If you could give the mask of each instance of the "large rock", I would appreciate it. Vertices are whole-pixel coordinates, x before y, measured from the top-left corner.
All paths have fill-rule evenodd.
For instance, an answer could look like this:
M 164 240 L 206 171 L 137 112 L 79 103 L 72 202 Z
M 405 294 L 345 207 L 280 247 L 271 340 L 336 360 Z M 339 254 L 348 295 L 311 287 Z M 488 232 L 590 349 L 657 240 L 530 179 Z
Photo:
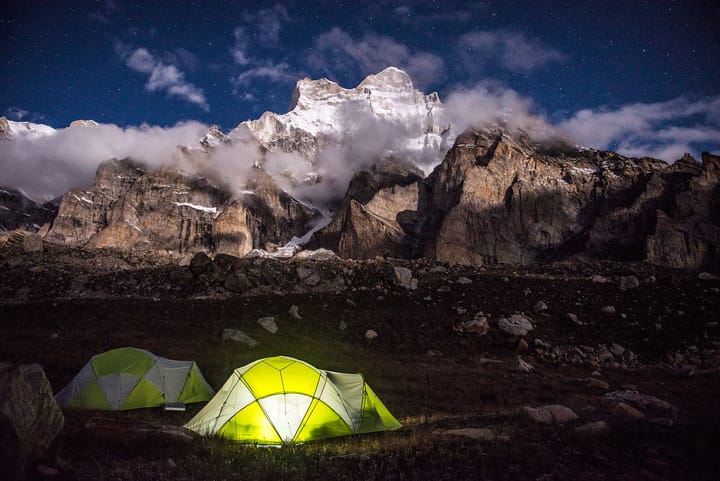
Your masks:
M 498 328 L 502 331 L 509 335 L 521 337 L 526 335 L 534 328 L 529 318 L 521 313 L 516 313 L 506 318 L 502 318 L 498 320 Z
M 38 364 L 16 365 L 9 363 L 0 363 L 0 442 L 0 464 L 7 479 L 21 479 L 25 466 L 39 458 L 50 445 L 64 424 L 64 417 L 55 399 L 42 367 Z

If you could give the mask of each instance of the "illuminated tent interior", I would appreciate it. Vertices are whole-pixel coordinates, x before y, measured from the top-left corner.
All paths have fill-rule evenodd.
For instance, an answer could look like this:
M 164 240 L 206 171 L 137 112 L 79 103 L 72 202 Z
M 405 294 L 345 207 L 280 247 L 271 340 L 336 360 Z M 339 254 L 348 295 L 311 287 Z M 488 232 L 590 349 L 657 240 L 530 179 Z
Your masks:
M 196 363 L 192 361 L 179 361 L 162 358 L 148 351 L 131 347 L 124 347 L 107 351 L 92 357 L 69 384 L 56 394 L 56 400 L 61 407 L 102 410 L 122 410 L 160 406 L 169 403 L 191 403 L 210 400 L 214 392 L 205 380 Z
M 322 370 L 302 361 L 284 356 L 279 356 L 257 360 L 235 370 L 219 391 L 201 411 L 184 426 L 203 435 L 214 435 L 244 443 L 253 443 L 261 445 L 281 445 L 359 433 L 399 429 L 401 425 L 388 410 L 367 384 L 361 374 L 348 374 Z

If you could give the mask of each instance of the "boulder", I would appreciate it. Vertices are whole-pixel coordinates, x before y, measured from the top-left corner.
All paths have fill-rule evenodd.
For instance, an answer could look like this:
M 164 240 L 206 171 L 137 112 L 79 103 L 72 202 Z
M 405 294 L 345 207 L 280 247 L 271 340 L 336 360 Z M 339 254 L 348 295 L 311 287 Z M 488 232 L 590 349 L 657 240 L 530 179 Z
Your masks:
M 23 238 L 22 248 L 25 253 L 29 253 L 42 252 L 44 248 L 43 241 L 42 237 L 36 233 L 31 233 Z
M 26 465 L 38 459 L 51 444 L 64 425 L 64 417 L 55 399 L 42 367 L 38 364 L 17 365 L 9 363 L 0 363 L 0 440 L 3 447 L 0 450 L 0 464 L 9 479 L 21 479 Z
M 649 418 L 658 418 L 675 419 L 679 410 L 672 404 L 668 402 L 651 395 L 646 395 L 634 390 L 626 390 L 622 391 L 616 391 L 605 394 L 602 399 L 602 403 L 613 410 L 618 404 L 623 403 L 636 409 Z
M 257 323 L 267 331 L 273 334 L 277 333 L 278 327 L 276 320 L 274 316 L 267 316 L 258 319 Z
M 238 342 L 252 348 L 258 345 L 258 342 L 247 335 L 243 332 L 239 330 L 233 329 L 224 329 L 222 335 L 223 341 L 231 341 Z
M 210 257 L 204 252 L 197 252 L 191 259 L 189 267 L 194 276 L 199 277 L 207 273 L 212 273 L 215 269 L 215 265 Z
M 411 270 L 407 268 L 403 267 L 394 267 L 394 280 L 395 284 L 405 288 L 409 290 L 413 290 L 417 289 L 418 283 L 417 279 L 414 278 Z
M 522 414 L 533 423 L 542 425 L 561 424 L 565 424 L 578 419 L 577 414 L 570 408 L 560 405 L 548 405 L 535 408 L 525 406 L 522 410 Z
M 462 322 L 452 327 L 455 331 L 462 334 L 467 333 L 474 333 L 480 336 L 486 335 L 489 329 L 489 325 L 486 317 L 481 312 L 471 320 Z
M 619 280 L 619 288 L 623 291 L 627 290 L 634 289 L 640 286 L 640 283 L 637 277 L 632 275 L 630 276 L 622 276 Z
M 498 320 L 498 328 L 502 331 L 510 335 L 520 337 L 527 335 L 529 331 L 533 330 L 534 328 L 529 318 L 522 313 L 516 313 L 506 318 L 502 318 Z
M 607 432 L 609 428 L 608 424 L 604 421 L 597 421 L 584 424 L 575 428 L 575 433 L 582 435 L 594 435 L 601 434 Z

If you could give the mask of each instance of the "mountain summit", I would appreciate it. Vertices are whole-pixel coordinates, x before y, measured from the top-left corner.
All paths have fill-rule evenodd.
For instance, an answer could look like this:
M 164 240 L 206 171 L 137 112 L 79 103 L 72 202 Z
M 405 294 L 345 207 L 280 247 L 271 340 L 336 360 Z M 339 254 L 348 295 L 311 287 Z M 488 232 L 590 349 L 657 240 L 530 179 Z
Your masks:
M 243 122 L 230 134 L 230 138 L 241 135 L 241 131 L 248 129 L 263 146 L 271 150 L 299 153 L 313 164 L 322 149 L 333 143 L 338 142 L 368 121 L 380 121 L 395 127 L 402 138 L 393 143 L 397 148 L 415 151 L 431 151 L 442 157 L 441 146 L 449 146 L 443 135 L 449 128 L 441 124 L 442 105 L 436 92 L 426 95 L 415 89 L 407 73 L 394 67 L 389 67 L 379 73 L 369 76 L 352 89 L 347 89 L 328 79 L 313 80 L 306 78 L 298 81 L 295 86 L 289 112 L 282 114 L 266 112 L 258 119 Z

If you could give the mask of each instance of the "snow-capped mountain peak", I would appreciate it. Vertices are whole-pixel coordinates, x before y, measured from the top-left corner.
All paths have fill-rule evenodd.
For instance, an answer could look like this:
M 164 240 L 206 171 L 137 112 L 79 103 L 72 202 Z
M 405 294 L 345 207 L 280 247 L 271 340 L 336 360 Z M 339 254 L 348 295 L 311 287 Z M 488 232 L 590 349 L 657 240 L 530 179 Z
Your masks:
M 241 123 L 228 137 L 232 138 L 247 128 L 261 144 L 270 150 L 299 153 L 311 162 L 315 160 L 320 151 L 330 143 L 337 142 L 364 121 L 375 120 L 403 126 L 401 136 L 406 137 L 405 148 L 413 151 L 438 150 L 444 142 L 441 135 L 448 127 L 440 124 L 442 105 L 436 93 L 426 95 L 415 89 L 408 74 L 396 67 L 389 67 L 378 73 L 367 77 L 354 88 L 347 89 L 328 79 L 313 80 L 306 78 L 298 81 L 294 89 L 289 112 L 282 114 L 266 112 L 258 119 Z
M 22 138 L 32 140 L 55 134 L 57 130 L 47 125 L 28 122 L 23 122 L 11 121 L 4 117 L 0 117 L 0 139 L 10 140 Z

